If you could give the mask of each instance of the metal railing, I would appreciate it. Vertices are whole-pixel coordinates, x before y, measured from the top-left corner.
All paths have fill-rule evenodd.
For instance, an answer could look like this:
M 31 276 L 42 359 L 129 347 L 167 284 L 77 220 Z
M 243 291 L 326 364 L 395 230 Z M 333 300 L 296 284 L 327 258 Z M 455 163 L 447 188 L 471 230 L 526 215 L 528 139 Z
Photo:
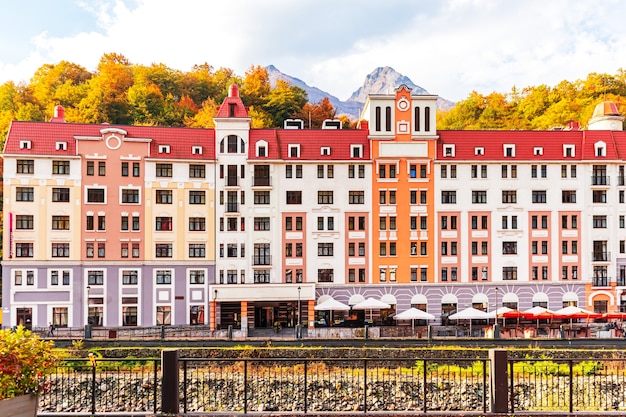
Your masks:
M 160 409 L 160 359 L 99 359 L 92 363 L 88 357 L 83 359 L 66 359 L 59 364 L 48 378 L 45 391 L 39 397 L 38 415 L 74 415 L 117 414 L 121 412 L 142 415 L 155 415 Z
M 570 414 L 576 412 L 626 412 L 626 359 L 609 358 L 598 360 L 542 359 L 509 360 L 509 394 L 510 412 L 566 412 Z
M 173 413 L 178 415 L 271 414 L 276 413 L 303 414 L 311 413 L 364 414 L 378 412 L 453 413 L 457 414 L 494 413 L 494 404 L 502 404 L 509 414 L 548 413 L 555 415 L 590 412 L 595 414 L 626 413 L 626 358 L 583 359 L 509 358 L 504 355 L 503 360 L 487 358 L 316 358 L 176 359 L 172 371 L 166 372 L 166 359 L 99 359 L 92 363 L 88 358 L 68 359 L 62 362 L 47 379 L 47 389 L 39 398 L 39 416 L 113 415 L 138 416 L 171 415 L 171 410 L 166 410 L 167 386 L 173 386 L 178 395 L 170 396 L 178 407 Z M 496 382 L 500 372 L 504 372 L 504 385 Z
M 243 359 L 236 360 L 212 359 L 182 359 L 181 382 L 184 395 L 181 409 L 182 413 L 255 412 L 287 412 L 291 413 L 338 412 L 411 411 L 415 412 L 488 410 L 488 360 L 484 359 Z

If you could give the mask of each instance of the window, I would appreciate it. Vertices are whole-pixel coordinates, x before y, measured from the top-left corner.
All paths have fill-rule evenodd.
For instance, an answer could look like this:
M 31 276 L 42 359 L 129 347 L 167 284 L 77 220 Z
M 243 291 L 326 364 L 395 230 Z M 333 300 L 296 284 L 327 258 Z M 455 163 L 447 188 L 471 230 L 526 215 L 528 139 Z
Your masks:
M 456 204 L 456 191 L 442 191 L 441 194 L 441 203 L 444 204 Z
M 121 176 L 127 177 L 128 175 L 129 177 L 129 163 L 127 162 L 122 162 L 121 165 Z
M 87 161 L 86 164 L 86 175 L 89 176 L 93 176 L 95 171 L 94 167 L 95 165 L 94 161 Z
M 88 188 L 87 191 L 87 203 L 104 203 L 106 202 L 105 197 L 105 189 L 103 188 Z
M 17 173 L 22 174 L 34 174 L 34 160 L 28 160 L 18 159 L 16 162 L 16 167 Z
M 70 230 L 70 217 L 68 216 L 52 216 L 52 230 Z
M 137 285 L 138 283 L 138 271 L 134 270 L 123 270 L 122 273 L 122 284 L 125 285 Z
M 333 282 L 333 269 L 318 269 L 318 282 Z
M 204 270 L 190 270 L 189 273 L 189 283 L 192 284 L 204 284 L 205 280 L 205 274 Z
M 172 204 L 172 190 L 156 190 L 156 204 Z
M 503 190 L 502 193 L 502 203 L 506 203 L 513 204 L 517 203 L 517 195 L 515 190 Z
M 54 257 L 68 257 L 70 256 L 69 249 L 69 243 L 52 243 L 52 247 L 51 256 Z
M 103 285 L 104 283 L 104 271 L 100 270 L 89 270 L 87 271 L 88 279 L 88 285 Z
M 133 204 L 137 204 L 140 202 L 139 189 L 122 189 L 122 194 L 121 203 Z
M 70 173 L 70 162 L 68 161 L 61 161 L 53 160 L 52 163 L 52 174 L 65 175 L 69 175 Z
M 34 201 L 34 191 L 33 187 L 16 187 L 16 201 L 27 201 L 31 202 Z
M 189 167 L 189 177 L 192 178 L 205 178 L 206 176 L 206 166 L 203 164 L 190 164 Z
M 364 191 L 349 191 L 349 204 L 364 204 L 365 202 L 365 195 Z
M 517 280 L 517 267 L 512 267 L 508 266 L 502 268 L 502 279 L 505 280 Z
M 157 270 L 156 273 L 156 284 L 161 285 L 168 285 L 172 283 L 172 271 L 170 270 Z
M 206 204 L 206 202 L 205 191 L 190 191 L 189 194 L 189 204 L 202 205 Z
M 172 164 L 164 163 L 157 163 L 156 166 L 156 176 L 159 177 L 172 177 L 172 174 L 173 168 Z
M 16 230 L 33 230 L 34 226 L 34 216 L 32 215 L 16 215 L 15 218 L 15 226 Z
M 104 161 L 99 161 L 98 164 L 98 175 L 101 176 L 105 176 L 106 174 L 106 162 Z
M 254 230 L 257 231 L 269 231 L 270 229 L 270 218 L 268 217 L 255 217 L 254 220 Z
M 603 215 L 594 215 L 592 219 L 593 228 L 607 228 L 607 216 Z
M 205 231 L 206 229 L 206 222 L 204 217 L 190 217 L 189 220 L 189 231 Z
M 16 243 L 16 257 L 33 257 L 33 250 L 34 246 L 33 243 Z
M 160 231 L 172 231 L 172 217 L 156 217 L 155 222 L 155 230 Z
M 606 190 L 593 190 L 592 193 L 592 199 L 593 203 L 606 203 L 607 201 Z
M 268 191 L 254 191 L 253 199 L 253 203 L 256 205 L 266 205 L 270 204 L 270 192 Z
M 506 241 L 502 243 L 502 254 L 517 254 L 517 242 L 513 241 Z
M 562 203 L 576 203 L 576 190 L 562 190 Z
M 485 204 L 487 201 L 487 192 L 485 191 L 472 191 L 472 203 L 477 204 Z
M 173 245 L 170 243 L 157 243 L 155 246 L 155 256 L 159 258 L 171 258 L 172 256 Z
M 318 256 L 333 256 L 334 254 L 334 244 L 332 243 L 318 243 Z
M 70 193 L 69 188 L 53 188 L 52 191 L 52 201 L 55 202 L 69 202 L 70 200 Z
M 289 204 L 302 204 L 302 192 L 300 191 L 287 191 L 286 194 L 286 203 Z
M 333 204 L 333 191 L 318 191 L 318 204 Z
M 204 244 L 189 244 L 189 257 L 192 258 L 197 258 L 201 257 L 202 258 L 206 256 L 206 245 Z
M 532 203 L 546 203 L 547 199 L 545 190 L 533 190 L 532 193 Z

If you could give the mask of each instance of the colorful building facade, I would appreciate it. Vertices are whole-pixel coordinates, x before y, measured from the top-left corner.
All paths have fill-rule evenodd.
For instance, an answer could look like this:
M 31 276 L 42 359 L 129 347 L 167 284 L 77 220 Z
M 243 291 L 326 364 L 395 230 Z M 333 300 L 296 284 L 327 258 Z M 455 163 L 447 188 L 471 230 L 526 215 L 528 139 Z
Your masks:
M 376 314 L 378 322 L 393 324 L 392 315 L 414 305 L 435 315 L 437 324 L 446 324 L 449 313 L 471 306 L 488 311 L 502 305 L 522 309 L 538 305 L 554 309 L 573 304 L 596 311 L 626 310 L 626 212 L 624 174 L 626 143 L 622 117 L 611 103 L 600 103 L 587 129 L 540 131 L 437 131 L 436 126 L 436 95 L 412 95 L 409 88 L 401 85 L 394 94 L 369 96 L 356 130 L 345 130 L 335 121 L 327 121 L 322 129 L 305 129 L 301 120 L 287 120 L 283 129 L 255 129 L 234 85 L 215 117 L 215 129 L 200 129 L 78 124 L 66 123 L 60 106 L 51 122 L 12 122 L 4 149 L 4 196 L 3 325 L 109 326 L 206 325 L 213 329 L 229 326 L 246 329 L 302 324 L 310 327 L 323 313 L 314 311 L 315 305 L 330 298 L 352 305 L 372 296 L 393 306 Z

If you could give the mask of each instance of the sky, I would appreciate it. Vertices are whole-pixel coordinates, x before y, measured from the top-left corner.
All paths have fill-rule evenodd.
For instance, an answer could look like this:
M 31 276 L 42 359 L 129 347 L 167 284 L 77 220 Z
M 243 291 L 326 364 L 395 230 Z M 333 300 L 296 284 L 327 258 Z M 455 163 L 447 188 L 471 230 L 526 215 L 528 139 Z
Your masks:
M 208 63 L 216 69 L 229 68 L 242 77 L 251 66 L 274 66 L 284 73 L 297 78 L 344 101 L 362 85 L 367 75 L 379 67 L 389 66 L 431 93 L 452 101 L 464 100 L 474 91 L 486 95 L 494 92 L 509 93 L 511 89 L 542 85 L 554 86 L 563 80 L 574 81 L 585 79 L 589 73 L 615 74 L 626 65 L 626 2 L 621 0 L 523 0 L 230 0 L 220 2 L 213 0 L 22 0 L 0 2 L 0 84 L 9 81 L 27 83 L 41 65 L 69 61 L 93 72 L 104 53 L 119 53 L 133 64 L 148 65 L 159 63 L 176 70 L 190 71 L 194 65 Z

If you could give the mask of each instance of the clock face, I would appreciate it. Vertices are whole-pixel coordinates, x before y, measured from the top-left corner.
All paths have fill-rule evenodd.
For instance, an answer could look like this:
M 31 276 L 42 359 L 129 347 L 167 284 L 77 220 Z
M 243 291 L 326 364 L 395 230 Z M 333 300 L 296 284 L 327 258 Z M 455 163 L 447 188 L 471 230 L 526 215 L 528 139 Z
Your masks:
M 106 140 L 106 145 L 109 149 L 113 150 L 118 149 L 121 145 L 121 138 L 115 135 L 110 135 Z
M 397 104 L 397 108 L 401 111 L 405 111 L 409 109 L 410 105 L 409 101 L 405 98 L 404 97 L 400 99 Z

